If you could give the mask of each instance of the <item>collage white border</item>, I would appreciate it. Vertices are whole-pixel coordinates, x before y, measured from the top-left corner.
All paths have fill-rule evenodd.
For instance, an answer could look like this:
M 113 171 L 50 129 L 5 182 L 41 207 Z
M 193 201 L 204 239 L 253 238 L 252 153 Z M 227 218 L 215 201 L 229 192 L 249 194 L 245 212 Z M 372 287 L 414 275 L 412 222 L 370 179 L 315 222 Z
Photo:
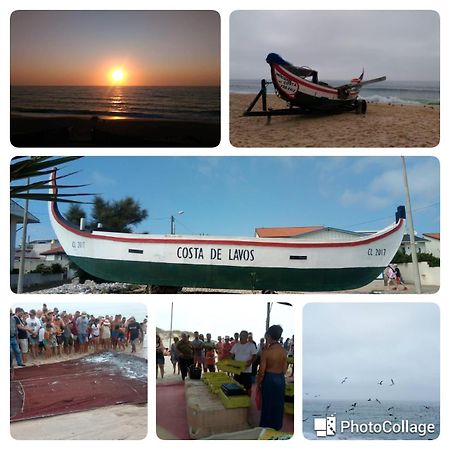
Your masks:
M 221 144 L 215 149 L 109 149 L 108 156 L 130 155 L 175 156 L 360 156 L 400 155 L 413 156 L 437 156 L 441 165 L 441 228 L 448 230 L 448 202 L 445 194 L 450 188 L 449 180 L 442 174 L 447 174 L 449 163 L 449 128 L 442 125 L 449 122 L 447 107 L 449 99 L 448 87 L 445 82 L 449 73 L 450 2 L 435 0 L 428 1 L 372 0 L 359 1 L 351 0 L 317 0 L 313 2 L 286 0 L 282 4 L 261 0 L 218 0 L 214 1 L 192 0 L 187 3 L 180 0 L 163 2 L 127 0 L 127 2 L 96 0 L 61 1 L 51 0 L 34 1 L 30 0 L 7 1 L 1 2 L 0 29 L 1 54 L 0 89 L 2 102 L 0 107 L 1 179 L 4 184 L 1 206 L 6 218 L 8 167 L 11 156 L 24 153 L 13 148 L 9 140 L 10 89 L 9 70 L 9 23 L 11 11 L 22 9 L 60 9 L 151 10 L 212 9 L 218 11 L 221 17 L 221 112 L 222 136 Z M 264 9 L 305 10 L 413 10 L 435 10 L 440 14 L 441 46 L 441 129 L 440 144 L 434 149 L 367 148 L 363 149 L 338 149 L 310 148 L 306 149 L 250 148 L 233 148 L 229 142 L 229 18 L 232 11 L 245 9 L 258 10 Z M 238 442 L 237 446 L 248 450 L 265 445 L 274 445 L 292 449 L 300 446 L 305 449 L 330 447 L 337 448 L 370 448 L 382 444 L 384 448 L 407 449 L 430 447 L 440 449 L 448 448 L 450 444 L 449 428 L 441 427 L 440 437 L 433 441 L 333 441 L 333 443 L 321 441 L 309 441 L 303 437 L 301 424 L 302 394 L 300 349 L 302 349 L 301 328 L 303 306 L 310 301 L 335 303 L 344 302 L 347 297 L 340 295 L 314 295 L 283 296 L 283 300 L 289 300 L 294 303 L 299 330 L 296 337 L 297 356 L 296 387 L 296 401 L 295 408 L 296 426 L 294 436 L 291 440 L 276 444 L 261 444 L 257 441 Z M 444 399 L 449 399 L 449 353 L 445 343 L 450 342 L 450 333 L 447 327 L 450 309 L 449 303 L 450 294 L 446 277 L 450 275 L 450 271 L 446 264 L 449 247 L 445 234 L 441 244 L 444 266 L 441 276 L 441 290 L 435 295 L 407 296 L 407 302 L 433 302 L 439 305 L 441 314 L 441 424 L 450 423 L 449 408 Z M 149 370 L 148 434 L 145 439 L 131 444 L 138 449 L 154 445 L 161 449 L 172 449 L 174 445 L 186 448 L 197 448 L 211 444 L 194 441 L 173 442 L 157 439 L 155 432 L 155 395 L 153 370 Z M 9 256 L 6 252 L 0 260 L 2 278 L 1 293 L 4 317 L 9 306 L 18 301 L 18 297 L 9 290 Z M 9 402 L 9 382 L 6 352 L 6 332 L 0 335 L 2 350 L 0 380 L 5 402 Z M 0 437 L 7 446 L 29 445 L 27 442 L 15 442 L 9 435 L 9 409 L 5 406 L 1 411 Z M 137 302 L 136 296 L 107 296 L 96 295 L 94 301 L 108 303 Z M 227 296 L 227 305 L 244 301 L 259 303 L 266 302 L 269 297 L 250 296 Z M 167 298 L 150 297 L 151 301 L 146 301 L 149 311 L 149 331 L 155 326 L 152 310 L 162 301 L 171 301 Z M 52 154 L 67 155 L 74 154 L 73 149 L 44 151 L 40 148 L 26 152 L 32 155 Z M 368 295 L 359 295 L 346 301 L 372 303 L 375 297 Z M 120 441 L 100 441 L 99 445 L 114 449 L 127 444 Z M 77 448 L 91 441 L 63 441 L 66 449 Z M 83 155 L 105 155 L 104 149 L 83 149 Z M 213 447 L 226 450 L 230 444 L 226 441 L 214 441 Z M 1 231 L 5 239 L 9 234 L 9 223 L 3 220 Z M 86 303 L 86 296 L 76 295 L 72 300 L 80 304 Z M 201 298 L 202 302 L 219 300 L 213 296 L 206 295 Z M 385 296 L 383 302 L 400 301 L 394 296 Z M 31 299 L 41 303 L 46 296 L 36 295 Z M 190 302 L 191 296 L 182 296 L 183 301 Z M 148 346 L 153 349 L 153 335 Z M 38 441 L 36 445 L 43 444 L 47 441 Z

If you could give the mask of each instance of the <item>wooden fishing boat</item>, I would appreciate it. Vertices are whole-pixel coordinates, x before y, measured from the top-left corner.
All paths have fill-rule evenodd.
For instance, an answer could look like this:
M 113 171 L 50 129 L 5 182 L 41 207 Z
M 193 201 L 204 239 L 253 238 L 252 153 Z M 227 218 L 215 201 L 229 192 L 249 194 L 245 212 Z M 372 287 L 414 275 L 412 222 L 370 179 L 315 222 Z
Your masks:
M 224 237 L 134 234 L 78 229 L 64 219 L 55 200 L 49 203 L 49 215 L 54 230 L 62 246 L 70 259 L 85 271 L 104 280 L 156 286 L 183 287 L 200 287 L 276 291 L 330 291 L 359 288 L 373 281 L 389 263 L 399 247 L 404 233 L 404 207 L 398 207 L 394 224 L 376 233 L 347 240 L 323 242 L 315 241 L 300 241 L 293 238 L 274 239 L 251 237 Z M 58 191 L 53 173 L 52 192 Z
M 301 114 L 311 112 L 332 113 L 346 111 L 355 111 L 359 113 L 366 113 L 367 107 L 367 102 L 359 97 L 360 90 L 366 85 L 386 80 L 386 76 L 380 77 L 363 82 L 364 70 L 358 78 L 353 78 L 350 82 L 339 86 L 332 86 L 327 83 L 319 81 L 318 72 L 306 66 L 298 67 L 285 60 L 277 54 L 271 53 L 266 57 L 266 61 L 270 66 L 272 83 L 277 95 L 288 103 L 288 109 L 267 110 L 266 99 L 266 86 L 271 83 L 264 80 L 261 81 L 261 90 L 243 115 L 249 116 L 256 115 L 263 116 Z M 260 97 L 262 97 L 262 111 L 251 111 Z

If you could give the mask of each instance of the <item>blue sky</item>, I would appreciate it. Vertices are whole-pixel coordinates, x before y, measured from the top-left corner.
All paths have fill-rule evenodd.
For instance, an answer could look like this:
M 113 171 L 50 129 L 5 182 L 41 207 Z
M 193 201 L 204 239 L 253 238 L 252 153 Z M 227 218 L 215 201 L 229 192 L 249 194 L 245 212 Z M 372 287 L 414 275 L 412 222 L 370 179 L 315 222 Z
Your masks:
M 165 157 L 86 157 L 62 167 L 62 173 L 80 171 L 69 178 L 71 184 L 90 184 L 82 191 L 101 194 L 106 200 L 117 200 L 130 195 L 148 210 L 149 217 L 133 231 L 165 234 L 170 232 L 170 215 L 176 215 L 176 234 L 194 234 L 252 236 L 256 227 L 322 225 L 352 230 L 378 230 L 393 222 L 396 206 L 405 203 L 401 161 L 400 157 Z M 407 164 L 415 228 L 419 233 L 440 231 L 440 180 L 438 159 L 429 157 L 407 157 Z M 30 201 L 30 210 L 42 223 L 29 225 L 29 239 L 50 239 L 55 237 L 49 222 L 46 203 Z M 68 207 L 61 205 L 63 213 Z

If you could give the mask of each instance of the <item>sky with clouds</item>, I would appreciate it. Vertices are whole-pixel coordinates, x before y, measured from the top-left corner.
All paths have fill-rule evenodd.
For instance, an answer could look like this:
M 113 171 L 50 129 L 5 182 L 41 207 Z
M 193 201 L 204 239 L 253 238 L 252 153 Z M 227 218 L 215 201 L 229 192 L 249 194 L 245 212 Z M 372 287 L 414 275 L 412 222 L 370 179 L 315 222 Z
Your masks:
M 170 232 L 170 216 L 175 215 L 177 234 L 200 234 L 234 236 L 253 236 L 256 227 L 321 225 L 351 230 L 377 230 L 394 223 L 394 214 L 398 205 L 405 204 L 401 157 L 86 157 L 62 167 L 62 173 L 79 172 L 67 178 L 71 184 L 89 184 L 79 191 L 101 194 L 106 200 L 118 200 L 130 195 L 148 210 L 148 218 L 136 227 L 134 231 L 155 234 L 166 234 Z M 429 157 L 407 157 L 407 163 L 415 229 L 419 233 L 440 231 L 440 187 L 439 160 Z M 38 217 L 42 223 L 29 225 L 29 239 L 51 239 L 55 237 L 51 228 L 46 203 L 31 201 L 30 212 Z M 67 206 L 61 204 L 61 210 L 66 212 Z M 85 204 L 85 208 L 88 212 L 91 206 Z
M 320 400 L 365 400 L 378 398 L 381 402 L 391 400 L 428 401 L 439 401 L 440 370 L 439 363 L 440 351 L 439 308 L 435 303 L 310 303 L 304 307 L 303 322 L 303 384 L 304 398 L 308 399 L 320 394 Z M 345 377 L 349 377 L 344 383 L 340 383 Z M 391 377 L 395 383 L 391 387 Z M 383 385 L 378 384 L 383 379 Z
M 274 11 L 237 11 L 232 14 L 230 24 L 230 71 L 231 79 L 259 79 L 269 72 L 265 59 L 269 52 L 279 53 L 282 57 L 296 65 L 305 65 L 316 68 L 325 80 L 345 80 L 352 74 L 357 74 L 363 66 L 369 78 L 387 74 L 388 80 L 399 81 L 439 81 L 439 42 L 440 21 L 438 13 L 430 11 Z

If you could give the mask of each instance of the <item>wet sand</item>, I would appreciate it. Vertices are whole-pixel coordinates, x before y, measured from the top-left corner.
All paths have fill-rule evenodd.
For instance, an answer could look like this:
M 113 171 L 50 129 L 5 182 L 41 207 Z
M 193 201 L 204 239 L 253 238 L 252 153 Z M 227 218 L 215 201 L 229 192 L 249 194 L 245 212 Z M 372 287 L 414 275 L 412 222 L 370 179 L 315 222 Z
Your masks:
M 269 125 L 266 117 L 242 117 L 243 113 L 254 98 L 254 94 L 230 94 L 230 141 L 234 147 L 434 147 L 439 144 L 440 128 L 440 111 L 438 106 L 425 106 L 369 103 L 366 115 L 350 112 L 331 115 L 315 115 L 273 116 Z M 268 108 L 277 109 L 285 108 L 287 104 L 273 94 L 268 96 Z M 261 102 L 254 107 L 255 111 L 261 110 Z
M 173 120 L 141 119 L 106 119 L 86 117 L 57 117 L 27 116 L 11 115 L 11 144 L 17 147 L 216 147 L 220 142 L 220 124 L 216 123 L 184 122 Z

